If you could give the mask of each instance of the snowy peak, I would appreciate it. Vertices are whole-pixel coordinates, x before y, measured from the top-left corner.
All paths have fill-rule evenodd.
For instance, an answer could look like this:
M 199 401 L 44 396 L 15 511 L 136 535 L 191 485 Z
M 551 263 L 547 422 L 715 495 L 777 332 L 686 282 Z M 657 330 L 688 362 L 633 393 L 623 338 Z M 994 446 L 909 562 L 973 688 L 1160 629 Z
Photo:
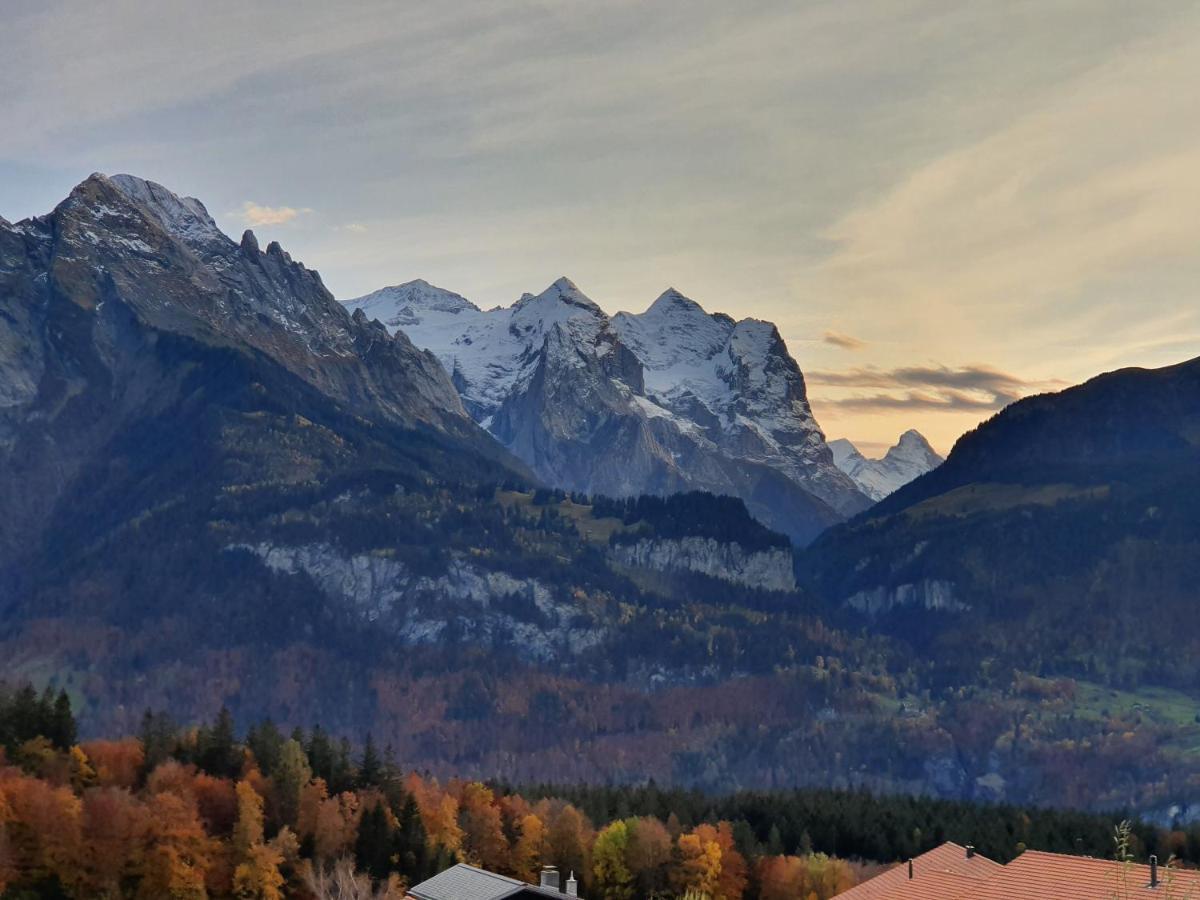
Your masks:
M 597 317 L 604 317 L 604 313 L 596 303 L 588 297 L 569 279 L 564 276 L 558 279 L 538 295 L 525 294 L 511 307 L 513 319 L 528 322 L 542 320 L 547 322 L 547 329 L 553 322 L 562 322 L 574 315 L 581 313 Z
M 896 463 L 908 462 L 919 466 L 924 465 L 928 471 L 945 461 L 932 447 L 924 436 L 918 430 L 910 429 L 902 434 L 897 444 L 888 450 L 884 458 L 885 461 L 890 460 Z
M 839 439 L 829 442 L 835 465 L 852 478 L 862 491 L 877 502 L 914 479 L 937 467 L 943 461 L 920 432 L 911 429 L 902 434 L 898 442 L 880 459 L 867 458 L 847 439 Z
M 468 315 L 481 312 L 477 307 L 461 295 L 432 285 L 426 281 L 420 279 L 397 285 L 386 287 L 347 303 L 349 311 L 361 310 L 369 319 L 378 319 L 391 329 L 418 325 L 431 319 L 440 320 L 450 317 Z
M 642 315 L 648 317 L 655 316 L 686 317 L 704 316 L 708 315 L 698 303 L 672 287 L 663 292 Z

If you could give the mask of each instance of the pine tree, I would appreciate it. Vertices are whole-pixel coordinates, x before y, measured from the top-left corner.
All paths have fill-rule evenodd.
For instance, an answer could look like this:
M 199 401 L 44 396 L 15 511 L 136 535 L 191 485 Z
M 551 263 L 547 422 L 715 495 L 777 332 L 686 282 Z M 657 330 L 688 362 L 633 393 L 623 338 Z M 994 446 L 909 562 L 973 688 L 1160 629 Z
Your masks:
M 75 744 L 77 736 L 77 727 L 72 711 L 70 699 L 64 690 L 60 690 L 54 701 L 49 724 L 46 735 L 59 750 L 66 750 Z
M 378 880 L 386 878 L 392 868 L 393 841 L 386 811 L 381 803 L 377 803 L 364 811 L 360 820 L 355 845 L 355 857 L 359 868 Z
M 369 787 L 378 786 L 381 782 L 383 774 L 383 766 L 374 744 L 372 736 L 369 732 L 366 738 L 362 759 L 358 769 L 357 787 Z
M 177 727 L 166 713 L 157 714 L 147 709 L 143 716 L 139 739 L 143 750 L 143 778 L 160 764 L 171 758 L 175 752 L 178 742 Z
M 401 803 L 392 805 L 398 822 L 394 838 L 394 851 L 397 858 L 399 870 L 412 884 L 421 881 L 437 873 L 430 870 L 430 861 L 427 846 L 427 835 L 415 797 L 411 794 L 405 794 Z
M 246 742 L 247 746 L 251 751 L 261 771 L 268 776 L 272 775 L 278 765 L 285 739 L 272 720 L 268 719 L 258 725 L 251 728 L 247 734 Z
M 201 768 L 213 775 L 220 777 L 236 777 L 241 771 L 241 755 L 236 744 L 236 736 L 232 716 L 227 708 L 223 706 L 212 729 L 205 729 L 198 744 L 198 762 Z

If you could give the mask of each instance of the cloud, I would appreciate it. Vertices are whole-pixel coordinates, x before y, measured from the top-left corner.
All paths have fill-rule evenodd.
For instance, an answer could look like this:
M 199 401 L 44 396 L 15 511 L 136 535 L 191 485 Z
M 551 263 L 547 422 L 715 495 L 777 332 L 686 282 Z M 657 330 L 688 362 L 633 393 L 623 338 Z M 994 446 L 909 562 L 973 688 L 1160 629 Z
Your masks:
M 286 206 L 274 207 L 261 205 L 251 201 L 246 201 L 238 213 L 241 219 L 249 226 L 279 225 L 289 223 L 301 215 L 311 213 L 313 209 L 307 208 L 298 209 Z
M 995 411 L 1036 390 L 1060 384 L 1056 381 L 1039 382 L 1027 380 L 987 365 L 972 365 L 955 368 L 942 365 L 882 369 L 870 366 L 840 371 L 811 371 L 805 375 L 807 383 L 839 389 L 882 389 L 887 392 L 821 398 L 818 403 L 844 411 L 871 412 L 911 410 L 958 412 L 980 412 Z
M 866 342 L 850 335 L 831 330 L 829 330 L 824 333 L 822 340 L 826 343 L 847 350 L 859 350 L 866 346 Z
M 351 222 L 337 226 L 335 230 L 345 232 L 356 234 L 363 234 L 368 232 L 369 230 L 367 226 L 363 224 L 355 222 Z
M 1196 267 L 1195 217 L 1200 198 L 1200 93 L 1178 89 L 1200 78 L 1200 41 L 1195 31 L 1182 30 L 1171 38 L 1131 44 L 1081 75 L 1031 98 L 1026 111 L 996 130 L 949 150 L 917 167 L 889 191 L 843 214 L 826 233 L 836 248 L 823 267 L 844 300 L 893 314 L 907 323 L 955 339 L 1012 333 L 1012 324 L 1034 314 L 1045 324 L 1085 324 L 1085 316 L 1108 303 L 1129 312 L 1131 285 L 1148 285 L 1161 270 Z M 1178 295 L 1158 300 L 1179 303 Z

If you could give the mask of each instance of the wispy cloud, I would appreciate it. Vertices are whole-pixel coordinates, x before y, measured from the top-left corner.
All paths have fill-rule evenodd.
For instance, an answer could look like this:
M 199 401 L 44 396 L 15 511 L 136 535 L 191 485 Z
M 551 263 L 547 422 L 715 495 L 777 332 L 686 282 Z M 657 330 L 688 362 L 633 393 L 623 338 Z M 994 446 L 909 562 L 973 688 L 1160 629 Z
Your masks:
M 252 201 L 245 201 L 238 214 L 245 223 L 250 226 L 280 225 L 289 223 L 298 217 L 313 212 L 310 208 L 294 208 L 287 206 L 273 207 L 259 204 Z
M 1030 381 L 987 365 L 971 365 L 954 368 L 942 365 L 882 369 L 869 366 L 840 371 L 813 370 L 805 375 L 810 384 L 842 389 L 882 389 L 887 392 L 821 398 L 821 405 L 849 411 L 872 412 L 903 410 L 962 412 L 982 412 L 998 410 L 1025 395 L 1061 383 Z
M 363 224 L 355 222 L 351 222 L 337 226 L 335 230 L 355 234 L 366 234 L 369 230 L 367 226 Z
M 837 246 L 826 267 L 841 291 L 875 308 L 888 307 L 905 316 L 920 315 L 922 323 L 938 323 L 943 332 L 977 335 L 1008 329 L 1016 315 L 1036 310 L 1051 322 L 1062 322 L 1076 296 L 1088 296 L 1087 310 L 1107 303 L 1128 306 L 1128 293 L 1101 294 L 1104 287 L 1124 279 L 1148 284 L 1156 270 L 1195 263 L 1195 212 L 1200 199 L 1200 95 L 1177 87 L 1200 78 L 1200 38 L 1183 30 L 1175 37 L 1132 44 L 1078 77 L 1032 99 L 1024 114 L 983 138 L 962 145 L 919 166 L 887 193 L 843 215 L 827 233 Z
M 824 333 L 822 340 L 826 343 L 839 348 L 849 350 L 858 350 L 866 347 L 866 342 L 850 335 L 835 331 L 829 330 Z

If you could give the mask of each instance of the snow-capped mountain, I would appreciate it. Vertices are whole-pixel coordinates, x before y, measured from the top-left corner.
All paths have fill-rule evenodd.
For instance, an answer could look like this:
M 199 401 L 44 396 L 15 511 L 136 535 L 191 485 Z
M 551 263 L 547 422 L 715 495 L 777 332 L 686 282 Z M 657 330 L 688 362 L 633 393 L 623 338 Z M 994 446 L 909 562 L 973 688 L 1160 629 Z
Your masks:
M 348 301 L 348 307 L 405 332 L 415 345 L 433 352 L 447 368 L 468 412 L 547 482 L 574 490 L 618 496 L 700 489 L 742 497 L 759 519 L 805 543 L 830 524 L 863 509 L 870 501 L 838 468 L 808 405 L 803 376 L 773 324 L 709 313 L 675 290 L 668 290 L 641 314 L 620 313 L 610 318 L 570 280 L 562 277 L 539 295 L 526 294 L 512 306 L 483 311 L 459 295 L 416 280 Z
M 881 500 L 904 485 L 940 465 L 944 460 L 918 431 L 910 429 L 902 434 L 898 442 L 880 459 L 866 458 L 849 439 L 837 439 L 829 442 L 835 465 L 855 481 L 861 490 L 875 501 Z

